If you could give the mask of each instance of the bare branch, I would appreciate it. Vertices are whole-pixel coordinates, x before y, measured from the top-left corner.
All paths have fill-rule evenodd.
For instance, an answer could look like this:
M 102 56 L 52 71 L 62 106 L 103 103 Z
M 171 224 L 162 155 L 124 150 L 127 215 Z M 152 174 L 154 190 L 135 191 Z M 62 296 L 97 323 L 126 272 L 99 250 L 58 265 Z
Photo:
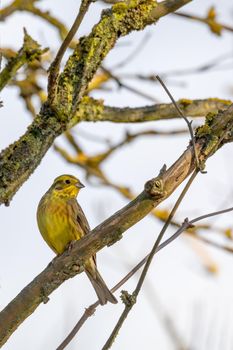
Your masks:
M 121 239 L 122 235 L 126 230 L 144 217 L 155 207 L 169 196 L 187 177 L 195 169 L 195 159 L 192 145 L 189 146 L 177 161 L 167 170 L 163 166 L 163 171 L 155 178 L 146 183 L 144 191 L 135 199 L 80 240 L 74 243 L 73 247 L 69 252 L 65 252 L 60 256 L 56 257 L 51 264 L 26 287 L 19 294 L 0 314 L 0 344 L 3 344 L 14 331 L 37 307 L 42 302 L 48 300 L 48 296 L 66 280 L 81 272 L 83 264 L 87 259 L 105 246 L 110 245 Z M 196 147 L 200 160 L 204 161 L 220 147 L 231 139 L 231 133 L 225 130 L 230 127 L 233 128 L 233 104 L 227 110 L 218 114 L 210 120 L 207 120 L 207 124 L 199 129 L 196 138 Z M 208 138 L 204 132 L 208 128 Z
M 113 73 L 102 66 L 101 68 L 105 73 L 109 75 L 110 78 L 114 80 L 117 84 L 119 88 L 123 88 L 129 91 L 146 99 L 153 102 L 157 102 L 157 99 L 154 97 L 145 92 L 138 89 L 125 83 L 124 83 L 114 74 Z
M 176 232 L 170 237 L 158 246 L 155 254 L 157 254 L 160 250 L 164 248 L 171 243 L 181 235 L 184 231 L 188 231 L 189 227 L 193 225 L 192 224 L 207 218 L 219 215 L 233 211 L 233 207 L 223 210 L 210 213 L 203 216 L 198 217 L 190 221 L 186 219 Z M 96 308 L 100 305 L 98 300 L 86 308 L 82 316 L 68 335 L 58 347 L 57 350 L 63 350 L 71 341 L 79 331 L 88 318 L 92 316 L 96 310 Z M 131 278 L 146 262 L 150 254 L 147 254 L 132 270 L 111 289 L 113 293 L 117 290 Z M 203 241 L 216 247 L 222 249 L 226 250 L 228 252 L 232 253 L 233 251 L 232 247 L 224 246 L 220 245 L 203 237 Z
M 169 216 L 164 225 L 158 236 L 148 257 L 135 289 L 131 295 L 127 292 L 123 290 L 121 296 L 122 300 L 125 305 L 125 307 L 120 317 L 113 330 L 102 349 L 102 350 L 106 350 L 110 349 L 113 343 L 129 313 L 135 304 L 147 274 L 153 258 L 157 251 L 160 243 L 178 208 L 183 199 L 194 180 L 200 170 L 195 170 L 187 183 L 182 191 L 169 215 Z
M 170 98 L 174 105 L 179 115 L 183 118 L 186 123 L 188 127 L 189 132 L 191 137 L 191 141 L 193 145 L 194 149 L 194 152 L 196 161 L 196 165 L 198 169 L 202 172 L 203 172 L 200 165 L 196 149 L 195 147 L 195 143 L 193 130 L 191 124 L 188 119 L 183 113 L 179 107 L 176 103 L 173 97 L 168 89 L 162 80 L 157 74 L 156 76 L 157 80 L 158 80 Z
M 232 50 L 231 52 L 226 53 L 218 56 L 204 63 L 194 67 L 182 69 L 178 69 L 169 71 L 163 72 L 160 73 L 162 77 L 179 76 L 181 76 L 191 74 L 195 74 L 207 72 L 219 69 L 220 70 L 225 68 L 232 69 L 232 61 L 231 64 L 227 68 L 226 64 L 225 66 L 222 65 L 224 61 L 228 60 L 232 60 L 233 54 Z
M 232 70 L 233 66 L 232 61 L 233 55 L 232 51 L 217 56 L 217 57 L 213 58 L 202 64 L 188 68 L 183 68 L 172 70 L 168 70 L 159 72 L 159 76 L 166 79 L 172 76 L 185 76 L 191 74 L 200 74 L 215 71 L 221 71 L 227 69 Z M 133 79 L 137 79 L 145 81 L 154 82 L 152 83 L 158 82 L 154 74 L 144 74 L 136 72 L 136 73 L 132 73 L 118 74 L 119 79 L 120 78 Z M 183 82 L 177 81 L 169 80 L 169 84 L 174 84 L 184 86 Z
M 211 7 L 208 12 L 207 16 L 206 17 L 202 17 L 196 16 L 181 12 L 175 13 L 174 14 L 174 15 L 189 19 L 197 21 L 202 23 L 207 24 L 212 32 L 213 33 L 217 35 L 221 35 L 223 30 L 233 32 L 233 27 L 220 23 L 216 21 L 216 15 L 215 8 L 213 7 Z

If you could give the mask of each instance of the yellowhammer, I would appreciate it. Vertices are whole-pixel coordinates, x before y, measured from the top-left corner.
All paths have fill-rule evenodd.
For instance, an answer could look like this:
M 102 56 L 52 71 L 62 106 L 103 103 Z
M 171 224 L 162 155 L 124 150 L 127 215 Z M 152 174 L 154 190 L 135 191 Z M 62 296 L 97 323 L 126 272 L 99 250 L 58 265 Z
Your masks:
M 63 175 L 56 178 L 50 188 L 40 200 L 37 211 L 37 220 L 39 229 L 44 239 L 53 251 L 58 254 L 61 254 L 73 240 L 78 240 L 90 231 L 90 227 L 84 214 L 76 199 L 79 192 L 84 186 L 77 178 L 71 175 Z M 95 255 L 85 262 L 85 271 L 95 290 L 101 305 L 106 304 L 106 302 L 117 303 L 117 300 L 109 290 L 97 269 Z

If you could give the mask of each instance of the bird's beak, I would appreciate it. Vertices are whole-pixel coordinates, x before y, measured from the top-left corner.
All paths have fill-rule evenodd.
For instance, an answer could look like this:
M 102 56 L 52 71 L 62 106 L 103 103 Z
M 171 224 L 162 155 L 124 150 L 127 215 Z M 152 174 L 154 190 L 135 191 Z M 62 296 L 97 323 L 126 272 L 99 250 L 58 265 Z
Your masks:
M 81 182 L 77 182 L 79 183 L 76 183 L 76 187 L 80 189 L 85 187 Z

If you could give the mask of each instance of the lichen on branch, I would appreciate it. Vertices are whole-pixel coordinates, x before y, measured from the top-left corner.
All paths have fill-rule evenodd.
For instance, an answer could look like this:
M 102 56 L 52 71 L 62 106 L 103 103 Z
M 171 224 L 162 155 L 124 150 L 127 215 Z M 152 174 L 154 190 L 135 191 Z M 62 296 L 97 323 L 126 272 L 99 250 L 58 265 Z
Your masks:
M 142 30 L 147 25 L 154 23 L 155 19 L 149 15 L 157 5 L 154 0 L 135 0 L 128 3 L 122 3 L 116 4 L 110 9 L 103 11 L 100 22 L 94 26 L 92 31 L 89 36 L 81 38 L 74 51 L 67 61 L 64 71 L 60 76 L 57 89 L 57 101 L 60 101 L 59 108 L 61 113 L 70 117 L 75 114 L 78 104 L 86 92 L 89 84 L 101 63 L 108 53 L 114 46 L 118 38 L 125 35 L 134 30 Z
M 26 63 L 32 62 L 34 60 L 39 60 L 42 54 L 46 52 L 48 50 L 46 49 L 41 49 L 40 45 L 34 40 L 28 34 L 24 28 L 24 40 L 22 48 L 19 50 L 15 57 L 10 58 L 8 62 L 0 74 L 0 91 L 4 88 L 7 83 L 15 76 L 17 71 Z
M 58 80 L 57 93 L 51 107 L 46 102 L 42 107 L 40 112 L 27 131 L 20 139 L 1 152 L 0 157 L 0 203 L 8 204 L 11 199 L 18 189 L 27 179 L 38 165 L 46 152 L 52 144 L 55 138 L 72 125 L 72 119 L 75 115 L 76 122 L 79 122 L 76 111 L 88 88 L 88 84 L 92 79 L 103 59 L 115 44 L 118 37 L 124 35 L 132 31 L 141 29 L 157 20 L 161 17 L 177 9 L 191 0 L 167 0 L 157 4 L 154 0 L 130 0 L 127 5 L 117 4 L 113 6 L 111 10 L 104 11 L 98 24 L 93 29 L 89 36 L 82 38 L 73 53 L 68 60 L 63 71 Z M 39 132 L 32 132 L 36 130 Z
M 48 296 L 66 280 L 74 276 L 78 273 L 82 272 L 84 262 L 102 248 L 113 244 L 117 241 L 122 238 L 122 234 L 152 211 L 156 206 L 170 196 L 179 185 L 188 177 L 195 167 L 195 161 L 193 145 L 189 145 L 188 147 L 172 166 L 167 169 L 163 167 L 159 175 L 147 183 L 144 190 L 133 200 L 90 232 L 89 234 L 74 243 L 71 250 L 65 252 L 58 257 L 27 286 L 12 300 L 0 314 L 0 345 L 3 345 L 16 328 L 37 308 L 40 303 L 48 300 Z M 205 162 L 217 149 L 227 142 L 233 141 L 232 137 L 233 125 L 233 103 L 226 111 L 218 113 L 214 116 L 210 125 L 212 136 L 218 138 L 218 146 L 213 149 L 209 146 L 212 142 L 208 135 L 197 136 L 195 142 L 195 146 L 201 161 Z
M 14 194 L 34 170 L 57 136 L 61 134 L 65 129 L 64 124 L 61 123 L 57 117 L 55 117 L 55 113 L 44 107 L 41 114 L 36 117 L 23 136 L 0 153 L 0 203 L 8 204 Z

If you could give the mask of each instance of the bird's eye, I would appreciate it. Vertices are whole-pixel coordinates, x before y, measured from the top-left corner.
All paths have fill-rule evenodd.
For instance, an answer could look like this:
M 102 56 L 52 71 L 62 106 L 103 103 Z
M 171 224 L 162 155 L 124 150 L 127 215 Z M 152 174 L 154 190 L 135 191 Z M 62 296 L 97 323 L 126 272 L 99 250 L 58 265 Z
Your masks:
M 71 181 L 67 179 L 68 180 L 65 180 L 66 185 L 67 184 L 70 184 L 71 182 Z

